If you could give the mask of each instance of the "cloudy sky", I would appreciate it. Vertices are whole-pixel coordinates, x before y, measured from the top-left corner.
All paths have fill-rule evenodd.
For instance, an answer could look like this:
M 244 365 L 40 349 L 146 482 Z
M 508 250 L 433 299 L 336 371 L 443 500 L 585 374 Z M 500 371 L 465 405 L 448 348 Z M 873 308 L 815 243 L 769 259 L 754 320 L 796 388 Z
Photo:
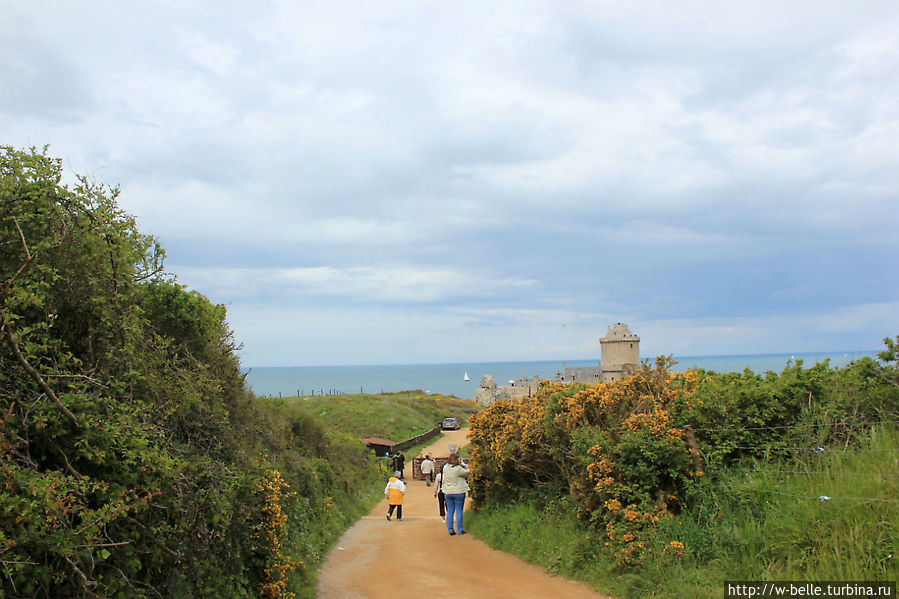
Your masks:
M 617 320 L 641 336 L 643 356 L 875 350 L 899 329 L 899 6 L 895 1 L 610 2 L 606 1 L 426 2 L 128 1 L 0 0 L 0 145 L 49 147 L 68 169 L 122 187 L 121 205 L 165 245 L 169 272 L 218 303 L 225 303 L 246 366 L 598 359 L 598 339 Z

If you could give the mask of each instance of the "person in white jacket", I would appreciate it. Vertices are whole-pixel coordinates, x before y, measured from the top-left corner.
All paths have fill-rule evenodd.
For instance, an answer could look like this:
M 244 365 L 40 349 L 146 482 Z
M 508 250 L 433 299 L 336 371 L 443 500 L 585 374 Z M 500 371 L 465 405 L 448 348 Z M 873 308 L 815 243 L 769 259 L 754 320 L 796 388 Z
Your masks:
M 425 481 L 429 488 L 433 479 L 434 469 L 434 463 L 431 458 L 430 454 L 428 454 L 421 463 L 420 467 L 421 469 L 421 473 L 424 477 Z
M 399 478 L 401 473 L 397 470 L 387 483 L 384 492 L 387 497 L 389 505 L 386 520 L 390 520 L 395 509 L 397 513 L 397 520 L 402 520 L 402 508 L 405 490 L 405 483 Z

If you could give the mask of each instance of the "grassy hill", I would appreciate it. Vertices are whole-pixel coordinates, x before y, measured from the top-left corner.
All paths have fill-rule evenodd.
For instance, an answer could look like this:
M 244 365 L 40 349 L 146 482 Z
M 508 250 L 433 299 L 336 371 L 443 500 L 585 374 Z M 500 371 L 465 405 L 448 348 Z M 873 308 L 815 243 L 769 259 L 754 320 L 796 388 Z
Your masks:
M 346 394 L 326 396 L 285 397 L 284 402 L 301 412 L 320 420 L 327 428 L 341 432 L 357 438 L 377 437 L 399 442 L 429 430 L 439 421 L 448 416 L 457 417 L 465 426 L 469 416 L 479 411 L 480 406 L 473 401 L 438 395 L 431 395 L 419 390 L 377 394 Z

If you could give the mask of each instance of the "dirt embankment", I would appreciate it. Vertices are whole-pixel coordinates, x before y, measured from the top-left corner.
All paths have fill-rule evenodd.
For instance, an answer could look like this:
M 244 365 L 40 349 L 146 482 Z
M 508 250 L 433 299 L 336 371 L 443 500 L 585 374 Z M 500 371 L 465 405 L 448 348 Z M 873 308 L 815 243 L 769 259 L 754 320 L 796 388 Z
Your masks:
M 493 550 L 470 534 L 450 536 L 440 516 L 433 490 L 423 482 L 411 479 L 411 463 L 407 462 L 406 471 L 407 489 L 404 501 L 402 521 L 386 520 L 387 504 L 385 499 L 343 535 L 319 571 L 318 599 L 395 599 L 399 597 L 411 597 L 467 599 L 520 599 L 532 597 L 559 599 L 604 598 L 585 585 L 550 576 L 539 568 L 507 554 Z M 449 444 L 466 445 L 467 428 L 459 431 L 449 431 L 425 450 L 436 457 L 449 455 Z

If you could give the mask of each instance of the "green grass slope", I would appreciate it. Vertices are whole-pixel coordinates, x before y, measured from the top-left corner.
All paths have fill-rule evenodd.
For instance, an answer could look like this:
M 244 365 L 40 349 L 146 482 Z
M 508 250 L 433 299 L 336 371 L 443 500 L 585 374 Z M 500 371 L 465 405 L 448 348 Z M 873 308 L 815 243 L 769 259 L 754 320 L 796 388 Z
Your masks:
M 419 390 L 392 393 L 289 397 L 282 400 L 288 405 L 323 422 L 329 429 L 341 432 L 357 438 L 376 437 L 399 442 L 427 431 L 444 418 L 449 416 L 456 417 L 465 425 L 469 416 L 479 410 L 480 406 L 473 401 L 444 396 L 429 395 Z

